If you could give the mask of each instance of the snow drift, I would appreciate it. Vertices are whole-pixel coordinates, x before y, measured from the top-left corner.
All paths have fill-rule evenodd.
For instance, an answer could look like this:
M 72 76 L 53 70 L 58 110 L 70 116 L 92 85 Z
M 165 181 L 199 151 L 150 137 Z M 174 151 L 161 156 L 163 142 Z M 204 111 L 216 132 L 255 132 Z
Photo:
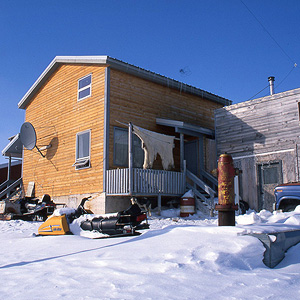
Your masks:
M 205 219 L 198 215 L 187 218 L 179 218 L 179 210 L 164 210 L 161 217 L 154 214 L 149 221 L 151 227 L 140 236 L 105 239 L 91 239 L 84 237 L 75 222 L 72 226 L 73 236 L 58 236 L 36 237 L 39 222 L 9 221 L 0 221 L 1 251 L 0 266 L 1 282 L 0 291 L 2 299 L 168 299 L 300 299 L 299 291 L 300 273 L 299 244 L 288 251 L 285 259 L 274 269 L 267 268 L 262 262 L 264 248 L 261 242 L 253 237 L 239 235 L 246 232 L 270 232 L 280 229 L 299 229 L 300 210 L 290 213 L 270 213 L 266 211 L 236 217 L 237 227 L 217 227 L 217 218 Z

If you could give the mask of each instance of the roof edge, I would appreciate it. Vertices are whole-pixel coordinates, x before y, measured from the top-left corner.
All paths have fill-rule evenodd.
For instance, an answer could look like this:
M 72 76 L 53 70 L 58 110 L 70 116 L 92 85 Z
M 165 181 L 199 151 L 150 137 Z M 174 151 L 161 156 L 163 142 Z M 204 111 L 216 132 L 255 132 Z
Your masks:
M 61 64 L 108 64 L 112 68 L 159 84 L 165 86 L 179 90 L 179 91 L 203 97 L 214 102 L 224 105 L 228 105 L 232 104 L 232 101 L 192 86 L 147 70 L 108 56 L 56 56 L 50 63 L 23 97 L 18 104 L 18 108 L 25 109 L 27 105 L 39 89 Z
M 18 133 L 12 138 L 2 151 L 2 156 L 7 156 L 12 155 L 10 156 L 15 157 L 22 158 L 22 149 L 19 149 L 20 151 L 19 153 L 16 148 L 15 150 L 17 150 L 14 152 L 9 152 L 9 150 L 15 143 L 19 142 L 20 137 L 20 133 Z
M 295 88 L 297 89 L 293 89 L 277 93 L 272 94 L 274 95 L 269 95 L 258 98 L 253 99 L 239 102 L 228 106 L 216 109 L 217 112 L 224 110 L 229 111 L 245 107 L 249 107 L 250 105 L 254 105 L 258 102 L 263 102 L 272 101 L 278 99 L 287 97 L 300 94 L 300 88 Z

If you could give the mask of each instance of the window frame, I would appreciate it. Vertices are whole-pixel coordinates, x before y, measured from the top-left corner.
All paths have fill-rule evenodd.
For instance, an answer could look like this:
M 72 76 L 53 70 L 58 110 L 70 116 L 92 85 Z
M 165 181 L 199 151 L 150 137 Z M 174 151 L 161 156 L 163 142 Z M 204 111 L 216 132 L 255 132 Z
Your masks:
M 91 158 L 91 129 L 90 129 L 76 133 L 75 155 L 75 163 L 72 165 L 75 166 L 75 169 L 78 170 L 89 168 L 91 167 L 91 162 L 90 164 Z M 88 146 L 88 156 L 78 157 L 79 153 L 79 136 L 89 133 L 88 134 L 88 139 L 89 137 Z
M 120 164 L 115 161 L 117 161 L 116 156 L 117 155 L 116 150 L 116 132 L 117 130 L 127 132 L 127 137 L 128 135 L 128 129 L 120 127 L 116 127 L 115 125 L 114 129 L 113 138 L 113 163 L 114 165 L 119 167 L 123 167 L 127 168 L 128 166 L 128 157 L 127 160 L 127 165 L 126 163 L 124 164 Z M 128 147 L 128 139 L 127 141 L 127 149 Z
M 126 132 L 127 136 L 127 150 L 128 148 L 128 128 L 126 128 L 114 126 L 113 143 L 113 165 L 119 167 L 123 167 L 128 168 L 129 164 L 127 155 L 127 163 L 121 164 L 117 163 L 116 154 L 117 156 L 116 149 L 116 145 L 115 140 L 116 136 L 115 132 L 118 130 L 125 132 Z M 144 160 L 144 158 L 139 162 L 138 166 L 135 166 L 136 164 L 135 160 L 134 162 L 134 168 L 142 168 Z M 134 133 L 133 135 L 133 139 L 137 139 L 142 143 L 138 136 L 137 137 Z M 133 152 L 135 152 L 134 140 L 133 143 Z M 141 150 L 144 156 L 144 151 L 141 146 Z M 140 163 L 140 167 L 139 165 Z M 127 152 L 128 154 L 128 151 Z
M 78 102 L 90 97 L 91 97 L 92 93 L 92 73 L 89 74 L 79 79 L 78 78 L 78 83 L 77 100 Z M 78 86 L 80 86 L 80 82 L 85 79 L 89 77 L 91 77 L 90 82 L 91 83 L 81 88 Z M 85 96 L 81 98 L 79 97 L 80 93 L 81 92 L 87 89 L 88 89 L 89 87 L 90 91 L 89 95 Z

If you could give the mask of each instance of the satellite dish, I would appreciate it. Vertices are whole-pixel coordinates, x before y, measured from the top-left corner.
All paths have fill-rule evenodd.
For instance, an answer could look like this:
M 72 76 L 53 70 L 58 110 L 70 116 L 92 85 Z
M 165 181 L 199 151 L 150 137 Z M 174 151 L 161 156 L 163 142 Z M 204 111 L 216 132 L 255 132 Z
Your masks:
M 39 149 L 36 145 L 37 140 L 36 133 L 36 132 L 32 124 L 28 122 L 26 122 L 22 124 L 20 132 L 20 136 L 21 142 L 26 149 L 28 150 L 32 150 L 35 148 L 37 149 L 40 154 L 44 157 L 46 156 L 41 153 L 41 150 L 45 150 L 51 147 L 51 145 L 45 146 L 43 148 Z
M 28 122 L 25 122 L 21 127 L 20 134 L 20 138 L 22 143 L 27 150 L 31 150 L 35 148 L 36 146 L 36 140 L 37 140 L 36 136 L 36 132 L 32 124 Z

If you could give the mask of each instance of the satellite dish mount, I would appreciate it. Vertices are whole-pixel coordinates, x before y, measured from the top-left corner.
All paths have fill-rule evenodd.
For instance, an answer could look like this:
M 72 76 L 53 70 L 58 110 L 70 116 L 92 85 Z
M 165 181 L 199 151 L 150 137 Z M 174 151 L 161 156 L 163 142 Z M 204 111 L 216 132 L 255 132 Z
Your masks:
M 45 146 L 39 149 L 36 144 L 37 141 L 36 132 L 32 124 L 28 122 L 26 122 L 22 124 L 20 132 L 20 138 L 23 145 L 27 150 L 33 150 L 35 147 L 39 153 L 45 158 L 45 156 L 41 151 L 41 150 L 45 150 L 51 147 L 51 144 L 47 146 Z

